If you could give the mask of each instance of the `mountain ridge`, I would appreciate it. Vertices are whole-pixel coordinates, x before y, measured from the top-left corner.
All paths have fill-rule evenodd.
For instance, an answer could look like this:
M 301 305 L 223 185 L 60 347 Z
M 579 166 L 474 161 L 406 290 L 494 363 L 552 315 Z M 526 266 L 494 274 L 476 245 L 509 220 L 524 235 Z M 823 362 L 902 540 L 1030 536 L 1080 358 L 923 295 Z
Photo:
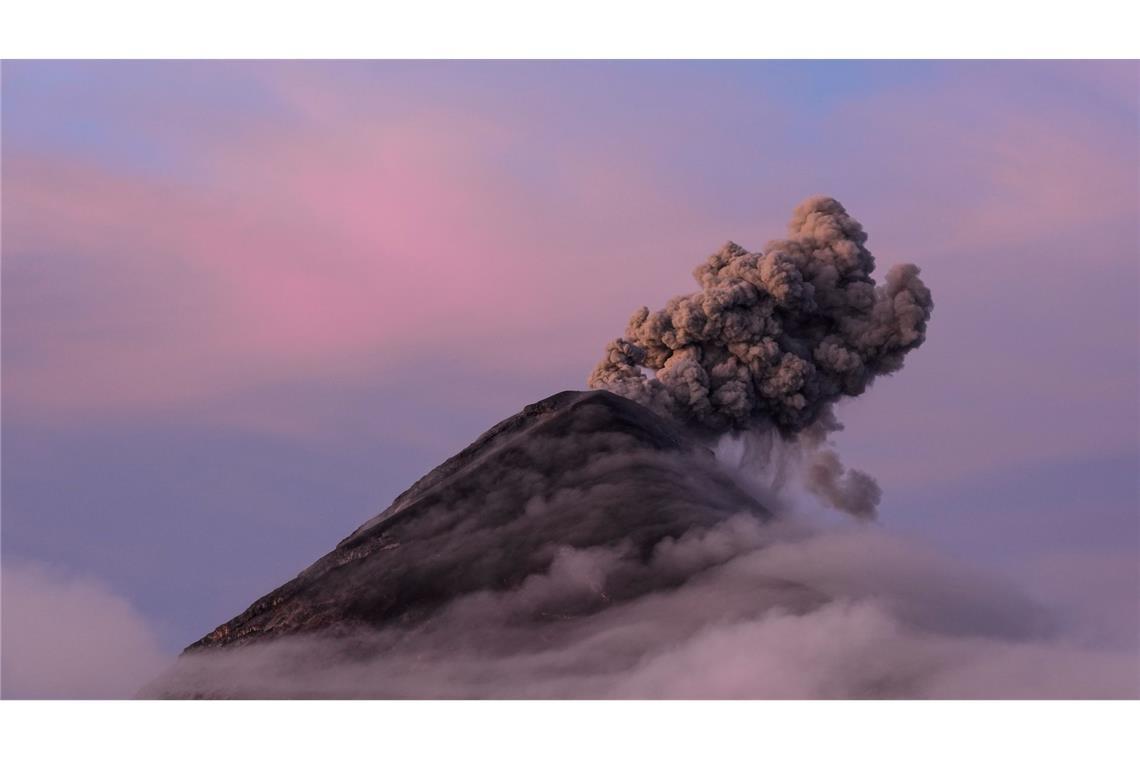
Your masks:
M 356 626 L 412 625 L 464 594 L 508 589 L 549 568 L 558 547 L 610 547 L 625 542 L 646 558 L 663 538 L 678 538 L 694 526 L 710 526 L 742 508 L 766 519 L 770 513 L 717 466 L 711 452 L 679 426 L 632 401 L 603 390 L 560 392 L 530 405 L 488 429 L 471 444 L 416 481 L 379 514 L 363 524 L 296 577 L 255 601 L 250 607 L 186 648 L 185 653 L 304 633 L 332 633 Z M 601 594 L 607 601 L 646 591 L 631 579 L 631 587 Z M 685 467 L 678 467 L 675 458 L 685 457 Z

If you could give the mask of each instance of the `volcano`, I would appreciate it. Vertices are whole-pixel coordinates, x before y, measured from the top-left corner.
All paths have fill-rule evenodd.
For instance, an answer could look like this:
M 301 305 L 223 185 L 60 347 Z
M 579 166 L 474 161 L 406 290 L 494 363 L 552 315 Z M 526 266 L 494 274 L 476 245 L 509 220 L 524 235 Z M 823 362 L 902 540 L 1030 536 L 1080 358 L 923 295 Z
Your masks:
M 529 577 L 547 572 L 561 550 L 619 547 L 638 560 L 626 571 L 614 574 L 588 598 L 570 598 L 534 614 L 554 619 L 583 614 L 644 594 L 673 579 L 638 571 L 664 539 L 676 540 L 695 527 L 710 527 L 743 510 L 763 520 L 771 514 L 717 465 L 711 452 L 678 426 L 634 402 L 606 391 L 564 391 L 531 405 L 498 424 L 414 484 L 381 513 L 358 528 L 310 567 L 189 647 L 185 652 L 238 646 L 298 634 L 329 633 L 360 628 L 415 627 L 454 599 L 481 592 L 502 592 L 519 587 Z
M 748 484 L 716 458 L 703 439 L 633 401 L 605 391 L 565 392 L 526 407 L 428 474 L 303 572 L 187 648 L 169 670 L 140 692 L 144 698 L 434 698 L 958 698 L 972 694 L 1037 695 L 1055 657 L 1064 668 L 1074 655 L 1048 641 L 1050 623 L 1031 598 L 873 529 L 828 531 L 798 524 L 787 504 Z M 1093 673 L 1088 685 L 1065 686 L 1059 694 L 1134 694 L 1133 670 L 1094 654 L 1079 661 Z M 1025 691 L 996 686 L 989 674 L 1009 671 L 1009 684 L 1030 684 Z
M 729 242 L 693 272 L 701 291 L 671 299 L 658 311 L 640 307 L 590 376 L 591 392 L 565 391 L 524 408 L 431 472 L 300 574 L 187 648 L 164 694 L 239 696 L 489 696 L 614 694 L 651 675 L 646 663 L 690 645 L 703 647 L 706 633 L 745 619 L 763 627 L 771 615 L 806 614 L 828 601 L 817 578 L 796 568 L 772 567 L 762 549 L 778 528 L 772 499 L 741 483 L 704 444 L 721 435 L 747 435 L 751 441 L 795 438 L 806 460 L 805 486 L 832 506 L 861 520 L 873 519 L 881 491 L 871 476 L 844 468 L 825 438 L 840 427 L 831 407 L 841 397 L 859 396 L 878 377 L 900 369 L 905 354 L 921 345 L 934 304 L 914 265 L 898 265 L 876 286 L 866 232 L 837 200 L 817 195 L 795 208 L 786 240 L 770 242 L 757 254 Z
M 422 673 L 422 664 L 462 656 L 459 672 L 504 658 L 534 658 L 540 670 L 564 670 L 565 664 L 544 664 L 551 652 L 561 652 L 595 631 L 634 631 L 621 617 L 633 609 L 654 611 L 655 597 L 689 584 L 694 574 L 732 558 L 741 540 L 751 541 L 774 514 L 726 471 L 698 437 L 637 403 L 604 390 L 565 391 L 523 408 L 419 480 L 387 507 L 293 579 L 254 602 L 247 610 L 187 647 L 172 669 L 141 692 L 143 697 L 431 697 L 516 696 L 522 692 L 494 674 L 471 673 L 443 683 Z M 793 584 L 777 581 L 741 587 L 741 610 L 781 603 L 790 608 L 805 598 L 800 587 L 786 599 Z M 584 657 L 595 665 L 629 667 L 641 654 L 640 645 L 610 643 L 598 649 L 589 644 Z

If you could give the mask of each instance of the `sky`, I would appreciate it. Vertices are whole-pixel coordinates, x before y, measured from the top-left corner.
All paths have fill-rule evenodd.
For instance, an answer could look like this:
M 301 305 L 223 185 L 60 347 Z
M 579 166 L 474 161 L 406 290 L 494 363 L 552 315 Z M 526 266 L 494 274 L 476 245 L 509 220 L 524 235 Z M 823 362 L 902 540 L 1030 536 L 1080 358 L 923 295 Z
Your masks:
M 907 357 L 905 369 L 838 408 L 847 429 L 835 438 L 846 464 L 874 473 L 884 491 L 880 522 L 971 564 L 1001 572 L 1083 615 L 1090 637 L 1134 641 L 1140 628 L 1138 264 L 1140 65 L 1127 62 L 40 62 L 2 64 L 2 536 L 5 620 L 16 607 L 79 615 L 78 595 L 107 614 L 106 640 L 144 640 L 146 652 L 175 653 L 307 566 L 422 475 L 495 422 L 556 391 L 579 387 L 635 309 L 696 288 L 690 271 L 728 239 L 754 250 L 783 234 L 793 207 L 810 194 L 832 194 L 864 225 L 881 271 L 912 260 L 935 295 L 927 344 Z

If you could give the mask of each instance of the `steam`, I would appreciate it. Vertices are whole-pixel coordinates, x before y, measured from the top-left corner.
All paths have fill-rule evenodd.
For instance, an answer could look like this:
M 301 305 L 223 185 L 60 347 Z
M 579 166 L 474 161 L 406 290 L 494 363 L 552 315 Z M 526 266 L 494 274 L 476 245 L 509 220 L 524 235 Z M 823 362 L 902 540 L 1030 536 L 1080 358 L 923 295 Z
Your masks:
M 664 309 L 652 312 L 645 306 L 634 312 L 623 337 L 611 342 L 589 379 L 590 387 L 614 391 L 705 433 L 773 430 L 786 437 L 802 436 L 808 459 L 805 475 L 809 490 L 840 510 L 862 518 L 873 518 L 881 491 L 868 474 L 845 469 L 826 441 L 827 433 L 840 429 L 831 408 L 838 399 L 861 395 L 877 377 L 900 369 L 905 354 L 922 344 L 933 307 L 932 297 L 912 263 L 891 268 L 881 286 L 870 277 L 876 265 L 862 227 L 836 199 L 818 196 L 802 202 L 793 213 L 788 239 L 769 242 L 760 253 L 752 253 L 731 241 L 693 272 L 702 290 L 670 299 Z

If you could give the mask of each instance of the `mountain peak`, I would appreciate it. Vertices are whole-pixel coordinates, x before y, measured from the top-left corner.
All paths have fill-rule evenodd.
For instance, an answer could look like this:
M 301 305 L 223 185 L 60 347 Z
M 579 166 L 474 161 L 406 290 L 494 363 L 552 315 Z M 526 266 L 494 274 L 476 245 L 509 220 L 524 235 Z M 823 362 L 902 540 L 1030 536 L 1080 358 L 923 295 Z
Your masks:
M 476 441 L 417 481 L 386 509 L 347 536 L 334 549 L 290 581 L 256 601 L 247 610 L 188 647 L 186 651 L 233 646 L 297 634 L 331 634 L 362 626 L 375 629 L 414 625 L 463 595 L 514 589 L 531 576 L 548 570 L 560 549 L 625 546 L 648 561 L 654 547 L 665 538 L 678 538 L 693 527 L 709 527 L 742 510 L 766 519 L 770 514 L 716 464 L 711 453 L 679 426 L 632 401 L 603 390 L 560 392 L 530 405 L 486 431 Z M 632 578 L 599 592 L 597 602 L 606 604 L 646 592 L 645 580 Z

